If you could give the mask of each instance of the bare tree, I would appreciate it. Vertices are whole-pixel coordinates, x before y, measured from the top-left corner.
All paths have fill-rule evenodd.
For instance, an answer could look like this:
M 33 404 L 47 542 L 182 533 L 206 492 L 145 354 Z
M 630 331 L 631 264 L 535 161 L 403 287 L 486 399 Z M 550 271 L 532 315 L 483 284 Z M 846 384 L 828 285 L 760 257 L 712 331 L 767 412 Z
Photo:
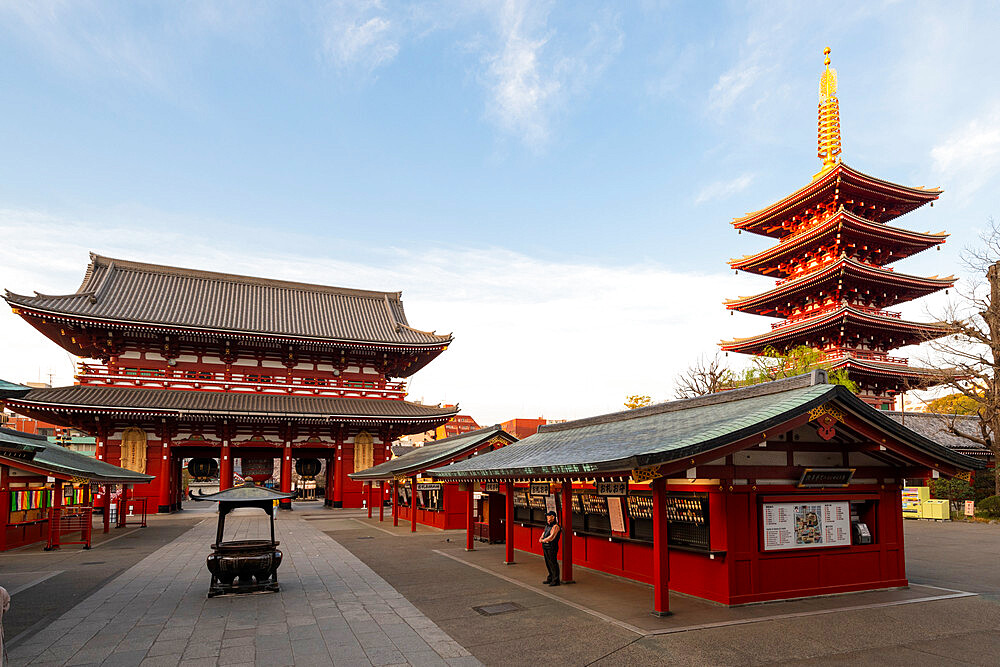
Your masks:
M 950 433 L 990 448 L 995 461 L 1000 461 L 1000 227 L 991 219 L 978 247 L 965 249 L 961 260 L 978 276 L 985 274 L 986 282 L 978 279 L 956 289 L 957 298 L 948 304 L 942 319 L 949 334 L 929 341 L 929 347 L 940 357 L 929 365 L 938 369 L 929 384 L 943 386 L 963 395 L 974 404 L 979 420 L 977 430 L 960 429 L 956 415 L 941 415 L 942 426 Z M 1000 467 L 995 472 L 995 493 L 1000 496 Z
M 725 365 L 717 352 L 712 358 L 701 357 L 690 367 L 675 378 L 674 396 L 679 399 L 691 398 L 724 390 L 733 386 L 733 374 Z

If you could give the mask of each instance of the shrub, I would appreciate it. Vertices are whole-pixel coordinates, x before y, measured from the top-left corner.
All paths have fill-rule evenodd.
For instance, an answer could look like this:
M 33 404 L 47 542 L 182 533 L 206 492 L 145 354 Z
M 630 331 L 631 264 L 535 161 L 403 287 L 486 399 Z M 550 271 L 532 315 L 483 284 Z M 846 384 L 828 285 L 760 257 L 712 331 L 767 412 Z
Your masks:
M 932 496 L 937 499 L 946 499 L 953 502 L 956 502 L 973 499 L 973 489 L 969 483 L 957 478 L 940 478 L 930 480 L 929 485 Z
M 995 518 L 1000 517 L 1000 496 L 994 495 L 984 499 L 977 504 L 977 512 Z

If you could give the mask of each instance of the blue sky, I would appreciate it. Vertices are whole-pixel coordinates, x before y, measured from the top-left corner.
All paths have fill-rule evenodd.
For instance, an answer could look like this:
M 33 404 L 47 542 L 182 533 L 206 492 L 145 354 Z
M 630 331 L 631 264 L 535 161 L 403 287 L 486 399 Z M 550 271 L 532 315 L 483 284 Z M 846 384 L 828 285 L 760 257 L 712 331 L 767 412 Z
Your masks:
M 673 375 L 720 339 L 760 331 L 765 319 L 725 314 L 720 298 L 763 291 L 769 281 L 729 273 L 724 260 L 766 247 L 769 241 L 735 233 L 728 222 L 805 184 L 818 168 L 815 147 L 817 88 L 825 45 L 839 71 L 845 161 L 863 171 L 909 185 L 942 186 L 946 192 L 936 207 L 910 214 L 900 225 L 954 234 L 944 250 L 909 259 L 898 270 L 926 274 L 958 273 L 957 253 L 994 214 L 1000 159 L 1000 118 L 992 42 L 1000 31 L 1000 10 L 988 3 L 782 3 L 312 2 L 28 3 L 0 1 L 0 227 L 5 237 L 0 287 L 63 293 L 75 289 L 89 250 L 152 261 L 403 292 L 413 325 L 456 332 L 456 346 L 412 382 L 413 398 L 462 402 L 482 422 L 522 416 L 574 417 L 618 408 L 625 392 L 668 398 Z M 0 354 L 0 376 L 16 380 L 53 371 L 69 382 L 67 361 L 7 312 L 0 321 L 10 352 Z M 509 376 L 488 390 L 484 378 L 497 371 Z

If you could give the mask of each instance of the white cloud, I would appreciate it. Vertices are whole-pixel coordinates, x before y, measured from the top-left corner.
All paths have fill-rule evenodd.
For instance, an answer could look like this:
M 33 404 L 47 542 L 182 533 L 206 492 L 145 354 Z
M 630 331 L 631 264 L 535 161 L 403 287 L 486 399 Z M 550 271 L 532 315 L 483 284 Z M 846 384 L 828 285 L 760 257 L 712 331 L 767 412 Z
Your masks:
M 997 177 L 1000 172 L 1000 111 L 995 110 L 995 104 L 994 109 L 968 122 L 931 149 L 931 156 L 935 170 L 956 187 L 958 196 L 967 197 Z
M 553 115 L 563 108 L 571 97 L 584 94 L 622 48 L 624 37 L 618 18 L 614 16 L 600 16 L 589 24 L 587 37 L 581 48 L 577 46 L 581 41 L 577 35 L 568 36 L 573 48 L 566 48 L 554 29 L 548 27 L 549 4 L 532 2 L 528 0 L 504 0 L 496 5 L 494 16 L 496 43 L 482 59 L 487 68 L 483 78 L 489 94 L 487 114 L 502 130 L 521 139 L 527 145 L 536 149 L 542 148 L 549 140 Z
M 392 62 L 399 53 L 399 26 L 390 16 L 380 0 L 346 0 L 333 3 L 324 11 L 323 22 L 323 51 L 334 64 L 342 69 L 357 66 L 370 71 Z
M 731 180 L 725 181 L 717 181 L 709 184 L 701 189 L 695 198 L 694 203 L 698 205 L 715 200 L 724 199 L 743 191 L 751 184 L 754 178 L 754 174 L 746 173 Z
M 712 110 L 719 112 L 725 112 L 734 105 L 747 90 L 751 89 L 761 76 L 763 70 L 759 65 L 753 64 L 741 63 L 721 75 L 709 92 L 709 105 Z
M 453 346 L 410 381 L 410 399 L 458 402 L 481 423 L 493 423 L 516 416 L 572 418 L 619 410 L 626 394 L 645 393 L 661 400 L 671 398 L 671 380 L 700 354 L 715 352 L 717 339 L 749 333 L 724 310 L 720 300 L 740 293 L 739 278 L 724 274 L 681 274 L 659 266 L 610 266 L 541 260 L 499 249 L 439 248 L 372 248 L 361 254 L 366 261 L 349 261 L 304 250 L 299 255 L 283 254 L 251 242 L 254 235 L 245 230 L 242 243 L 222 232 L 200 236 L 197 243 L 173 230 L 182 225 L 158 225 L 156 231 L 140 231 L 104 217 L 100 223 L 63 219 L 28 211 L 0 211 L 0 234 L 19 243 L 0 245 L 1 287 L 17 292 L 68 293 L 78 286 L 90 249 L 111 256 L 246 274 L 375 289 L 403 290 L 409 321 L 415 327 L 456 333 Z M 4 354 L 0 356 L 0 378 L 16 381 L 44 379 L 52 372 L 56 383 L 70 383 L 71 364 L 66 354 L 5 308 L 0 313 L 0 339 L 4 340 Z M 334 239 L 312 239 L 298 248 L 341 247 Z M 751 331 L 761 328 L 759 322 L 747 321 Z

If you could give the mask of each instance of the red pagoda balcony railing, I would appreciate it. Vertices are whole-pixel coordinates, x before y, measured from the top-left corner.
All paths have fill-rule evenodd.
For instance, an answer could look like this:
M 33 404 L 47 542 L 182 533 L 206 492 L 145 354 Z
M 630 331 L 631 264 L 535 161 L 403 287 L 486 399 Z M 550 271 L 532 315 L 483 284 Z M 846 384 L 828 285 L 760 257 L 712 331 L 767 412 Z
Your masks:
M 838 303 L 832 305 L 806 312 L 780 322 L 773 323 L 771 326 L 773 330 L 792 325 L 808 319 L 816 317 L 839 310 L 844 304 Z M 884 310 L 853 304 L 848 304 L 851 309 L 862 312 L 874 315 L 888 318 L 901 319 L 901 312 Z
M 855 350 L 833 350 L 825 353 L 825 361 L 837 361 L 846 358 L 850 358 L 902 365 L 908 365 L 910 359 L 906 358 L 890 356 L 882 352 Z
M 273 375 L 257 372 L 215 371 L 200 369 L 114 367 L 104 365 L 80 363 L 77 378 L 80 383 L 86 385 L 151 387 L 231 392 L 285 393 L 289 394 L 371 398 L 401 400 L 405 398 L 405 381 L 392 382 L 382 379 L 364 380 Z

